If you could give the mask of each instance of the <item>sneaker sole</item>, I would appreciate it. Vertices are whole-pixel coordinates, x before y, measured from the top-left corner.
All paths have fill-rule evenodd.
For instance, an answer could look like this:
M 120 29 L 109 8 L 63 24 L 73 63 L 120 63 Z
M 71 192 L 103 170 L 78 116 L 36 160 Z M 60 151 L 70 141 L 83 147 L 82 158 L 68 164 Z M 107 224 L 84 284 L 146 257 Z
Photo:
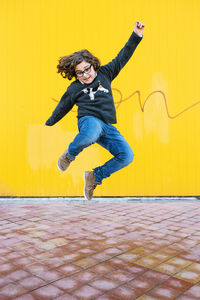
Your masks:
M 63 172 L 67 169 L 67 168 L 64 170 L 62 170 L 59 166 L 57 161 L 57 166 L 60 171 Z
M 84 188 L 83 192 L 85 200 L 90 201 L 86 196 L 85 192 L 86 180 L 86 173 L 84 173 Z

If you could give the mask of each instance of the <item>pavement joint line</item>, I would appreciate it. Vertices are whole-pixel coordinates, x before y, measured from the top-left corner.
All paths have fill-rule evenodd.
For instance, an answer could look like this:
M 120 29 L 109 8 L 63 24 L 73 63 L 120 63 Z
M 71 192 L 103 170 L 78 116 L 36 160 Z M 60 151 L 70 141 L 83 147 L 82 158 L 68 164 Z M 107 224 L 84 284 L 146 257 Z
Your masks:
M 67 278 L 73 276 L 73 275 L 89 269 L 92 267 L 94 267 L 102 263 L 104 263 L 110 260 L 110 258 L 106 258 L 108 259 L 103 259 L 102 261 L 95 263 L 96 264 L 84 268 L 76 271 L 71 274 L 66 275 L 64 274 L 63 273 L 63 277 L 60 278 L 49 282 L 41 286 L 42 287 L 46 286 L 50 284 L 53 284 L 58 281 L 62 279 Z M 164 280 L 160 283 L 146 291 L 145 292 L 145 293 L 156 287 L 161 285 L 164 282 L 170 278 L 174 276 L 174 274 L 178 273 L 179 271 L 175 272 L 177 273 L 171 274 L 166 274 L 170 276 L 169 277 L 168 279 Z M 140 267 L 142 266 L 135 261 L 131 262 L 126 261 L 128 262 L 126 263 L 132 263 Z M 145 272 L 150 271 L 155 269 L 152 267 L 148 267 L 146 266 L 147 271 Z M 120 255 L 118 253 L 111 258 L 116 258 Z M 101 275 L 97 278 L 104 278 L 104 275 L 100 274 L 99 275 Z M 167 247 L 165 246 L 162 247 L 162 248 L 157 251 L 159 251 Z M 130 251 L 130 250 L 128 251 L 123 251 L 122 254 L 126 254 L 125 253 Z M 137 275 L 134 279 L 136 279 L 142 275 Z M 148 256 L 150 254 L 146 254 L 148 255 L 141 256 L 141 258 Z M 122 268 L 120 268 L 120 267 L 116 267 L 116 271 Z M 97 254 L 102 252 L 100 251 L 98 251 L 94 253 Z M 37 288 L 34 289 L 29 292 L 33 292 L 35 290 L 37 290 Z M 183 250 L 182 250 L 178 254 L 178 255 L 181 253 L 185 251 Z M 170 258 L 171 259 L 177 256 L 177 255 L 175 255 Z M 125 283 L 121 283 L 118 287 L 119 287 Z M 165 262 L 169 260 L 169 258 L 164 261 Z M 128 282 L 132 281 L 133 279 L 130 279 Z M 107 248 L 106 249 L 112 248 L 112 246 Z M 182 269 L 184 269 L 189 266 L 186 266 Z M 163 274 L 165 274 L 160 271 L 157 271 Z M 70 263 L 74 264 L 76 261 Z M 86 256 L 82 258 L 86 258 L 88 256 Z M 113 271 L 109 272 L 106 275 L 112 272 Z M 40 278 L 40 277 L 36 275 L 36 277 Z M 136 300 L 139 296 L 135 298 Z M 161 262 L 159 265 L 164 262 Z M 174 241 L 173 245 L 175 243 Z M 134 248 L 135 249 L 139 247 Z M 156 250 L 155 254 L 157 252 Z M 191 264 L 193 263 L 192 261 Z M 52 270 L 54 269 L 53 267 Z M 97 275 L 99 274 L 95 274 Z M 198 281 L 197 283 L 199 283 Z
M 90 269 L 91 266 L 88 267 L 78 270 L 71 274 L 65 275 L 64 273 L 63 276 L 61 278 L 51 281 L 41 286 L 42 287 L 44 287 L 50 284 L 53 284 L 58 281 L 65 278 L 73 276 L 73 275 L 89 269 Z M 175 275 L 175 274 L 179 272 L 178 270 L 176 273 L 172 274 L 168 274 L 169 276 L 169 278 L 161 282 L 156 284 L 157 285 L 147 290 L 144 295 L 150 291 L 154 288 L 160 286 L 164 282 Z M 100 262 L 95 263 L 97 264 L 92 265 L 92 267 L 110 260 L 110 258 L 106 259 L 105 259 Z M 154 268 L 150 267 L 144 267 L 149 271 L 154 270 Z M 137 265 L 140 266 L 142 265 L 138 264 L 134 261 L 128 263 L 132 263 Z M 115 255 L 111 258 L 115 258 L 120 255 L 118 253 L 117 255 Z M 33 292 L 38 289 L 36 288 L 30 291 L 28 292 Z M 101 275 L 97 278 L 104 278 L 104 275 Z M 139 275 L 134 278 L 135 279 L 136 279 L 142 275 Z M 122 286 L 124 283 L 122 282 L 118 287 Z M 179 252 L 178 254 L 180 254 L 182 252 L 184 252 L 184 250 Z M 123 253 L 130 252 L 128 251 L 123 251 Z M 116 271 L 120 269 L 120 267 L 119 267 L 115 269 L 117 270 Z M 166 259 L 164 262 L 168 261 L 170 259 Z M 132 281 L 134 279 L 130 279 L 128 282 Z M 95 253 L 99 253 L 102 251 L 98 251 Z M 162 249 L 167 247 L 165 246 L 161 248 Z M 172 258 L 177 256 L 178 255 L 174 255 Z M 184 269 L 189 266 L 186 266 L 182 269 Z M 149 255 L 145 255 L 141 257 L 144 257 Z M 109 247 L 105 249 L 109 249 L 111 247 Z M 106 275 L 110 273 L 112 272 L 108 272 Z M 36 275 L 36 277 L 40 278 L 40 277 Z M 200 281 L 195 284 L 195 285 L 199 283 Z M 135 298 L 136 300 L 139 296 Z M 181 295 L 180 293 L 179 297 Z M 191 264 L 193 263 L 192 261 Z M 136 248 L 138 248 L 137 246 Z M 160 248 L 159 250 L 160 252 Z M 87 257 L 86 255 L 85 257 Z M 53 268 L 52 269 L 53 271 Z
M 70 274 L 67 275 L 63 274 L 63 277 L 60 278 L 49 282 L 41 286 L 42 287 L 48 286 L 49 284 L 53 284 L 62 279 L 68 278 L 83 271 L 89 270 L 92 267 L 94 267 L 101 263 L 103 263 L 109 260 L 110 259 L 106 259 L 93 265 L 87 267 L 80 270 L 75 271 L 74 273 Z M 98 277 L 96 278 L 105 278 L 104 275 L 106 275 L 112 272 L 112 271 L 107 273 L 102 275 L 102 274 L 95 273 Z M 144 267 L 148 270 L 144 272 L 153 270 L 152 268 L 146 267 Z M 124 283 L 123 281 L 120 285 L 120 282 L 118 286 L 119 287 L 125 284 Z M 32 290 L 28 292 L 32 292 L 38 289 L 39 288 L 35 288 Z M 116 267 L 115 271 L 120 270 L 120 267 Z M 137 275 L 134 279 L 136 279 L 142 275 Z M 135 264 L 140 267 L 142 265 L 139 265 L 133 262 L 133 264 Z M 131 279 L 126 282 L 129 282 L 133 280 L 133 279 Z M 163 282 L 159 283 L 155 286 L 159 285 L 158 286 Z M 115 256 L 111 258 L 114 258 L 118 256 L 118 255 Z M 34 275 L 39 278 L 41 278 L 37 275 Z M 84 285 L 85 285 L 84 281 L 83 284 Z M 87 284 L 89 285 L 89 281 Z M 105 294 L 104 292 L 102 295 Z M 170 277 L 174 275 L 169 276 Z M 80 288 L 82 286 L 81 284 Z M 111 289 L 112 290 L 116 288 Z M 70 290 L 69 294 L 71 292 Z M 53 268 L 52 269 L 53 271 Z

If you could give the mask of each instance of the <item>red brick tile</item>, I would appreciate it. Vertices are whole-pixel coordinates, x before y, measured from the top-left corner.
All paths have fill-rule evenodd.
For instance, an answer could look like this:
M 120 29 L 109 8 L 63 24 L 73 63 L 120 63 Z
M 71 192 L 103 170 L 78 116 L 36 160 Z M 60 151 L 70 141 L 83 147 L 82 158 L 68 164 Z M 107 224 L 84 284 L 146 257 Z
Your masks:
M 36 260 L 35 260 L 31 257 L 22 257 L 22 258 L 15 260 L 14 264 L 17 266 L 22 267 L 23 267 L 27 266 L 36 262 Z
M 64 277 L 63 273 L 57 272 L 59 271 L 51 270 L 50 271 L 46 271 L 37 273 L 37 277 L 38 277 L 42 279 L 47 282 L 51 282 L 59 279 L 63 277 Z
M 133 249 L 138 246 L 135 246 L 135 247 L 127 243 L 125 244 L 117 245 L 117 249 L 118 248 L 123 251 L 128 251 Z
M 30 273 L 27 272 L 23 270 L 17 270 L 7 275 L 7 278 L 13 281 L 17 281 L 29 276 L 30 276 Z
M 30 294 L 25 294 L 23 295 L 18 297 L 13 300 L 38 300 Z
M 10 261 L 5 258 L 0 258 L 0 264 L 6 263 Z
M 165 254 L 163 255 L 167 255 L 170 257 L 168 258 L 178 255 L 180 251 L 175 250 L 169 247 L 172 247 L 170 246 L 168 247 L 163 249 L 162 249 L 158 252 L 156 253 Z
M 10 279 L 3 277 L 1 278 L 0 279 L 0 288 L 1 288 L 7 285 L 12 282 Z
M 94 254 L 95 250 L 88 248 L 84 248 L 77 251 L 77 254 L 78 252 L 81 256 L 82 254 L 82 257 Z
M 47 241 L 49 242 L 47 243 L 51 243 L 55 246 L 58 247 L 69 243 L 69 241 L 64 238 L 55 238 Z
M 90 285 L 93 287 L 103 291 L 107 291 L 112 289 L 118 286 L 119 284 L 116 282 L 103 277 L 98 279 L 97 279 L 92 282 L 90 282 Z
M 191 296 L 188 296 L 183 294 L 183 295 L 177 297 L 176 299 L 179 300 L 199 300 L 199 298 L 196 298 L 195 296 L 195 298 Z
M 106 263 L 114 267 L 115 268 L 121 268 L 126 265 L 127 265 L 127 262 L 124 261 L 120 259 L 116 258 L 111 258 L 110 260 L 106 261 Z
M 63 265 L 64 264 L 63 260 L 57 257 L 53 257 L 51 258 L 47 258 L 49 259 L 42 260 L 42 263 L 47 266 L 49 266 L 47 267 L 51 269 L 53 268 L 57 268 Z
M 142 265 L 143 267 L 152 268 L 160 264 L 160 260 L 156 259 L 154 256 L 151 255 L 147 255 L 149 256 L 143 257 L 140 259 L 135 261 L 138 265 Z
M 56 287 L 52 285 L 48 285 L 46 286 L 45 286 L 33 291 L 31 294 L 35 297 L 40 299 L 41 300 L 49 300 L 55 298 L 64 294 L 64 292 L 60 289 L 59 289 Z
M 186 281 L 178 279 L 179 278 L 172 277 L 162 283 L 162 285 L 168 287 L 173 288 L 179 290 L 183 292 L 192 286 L 192 284 Z
M 105 249 L 107 246 L 104 245 L 104 246 L 98 244 L 100 243 L 96 243 L 92 242 L 94 243 L 90 245 L 90 249 L 94 250 L 95 252 L 101 250 L 101 249 Z
M 200 281 L 200 274 L 197 272 L 193 272 L 195 271 L 188 269 L 190 268 L 185 268 L 185 269 L 175 274 L 174 277 L 190 282 L 194 284 Z
M 69 251 L 75 251 L 81 248 L 81 245 L 77 243 L 72 243 L 68 244 L 66 249 Z
M 57 257 L 61 259 L 64 258 L 62 257 L 66 255 L 70 252 L 63 246 L 59 247 L 57 247 L 46 252 L 44 252 L 45 254 L 48 253 L 50 253 L 48 254 L 52 257 Z
M 82 259 L 82 255 L 81 255 L 78 253 L 69 253 L 71 254 L 66 254 L 63 256 L 62 257 L 63 262 L 66 263 L 70 263 L 76 261 L 80 259 Z
M 90 286 L 86 285 L 83 286 L 79 289 L 74 292 L 73 295 L 79 297 L 77 298 L 83 300 L 96 299 L 94 298 L 102 294 L 102 292 Z
M 88 258 L 84 258 L 80 260 L 74 262 L 74 264 L 83 268 L 91 267 L 92 266 L 97 264 L 99 262 L 93 258 L 89 257 Z
M 128 264 L 130 263 L 126 264 L 122 267 L 122 269 L 127 271 L 133 275 L 138 276 L 142 274 L 148 270 L 147 268 L 137 265 L 133 263 Z
M 191 265 L 192 262 L 190 260 L 186 260 L 178 257 L 175 257 L 167 261 L 167 263 L 177 266 L 181 267 L 182 268 L 186 267 L 187 266 Z
M 113 296 L 106 294 L 103 295 L 96 298 L 94 299 L 97 300 L 116 300 L 117 298 Z
M 195 272 L 200 275 L 200 264 L 198 263 L 193 263 L 187 267 L 187 270 L 194 272 Z
M 91 272 L 91 269 L 89 269 L 87 270 L 78 272 L 78 273 L 73 275 L 73 279 L 78 279 L 76 280 L 83 282 L 81 283 L 86 283 L 93 280 L 99 276 L 100 275 L 93 273 L 95 272 Z
M 52 254 L 49 252 L 40 252 L 42 253 L 32 254 L 34 256 L 34 260 L 35 258 L 38 262 L 42 262 L 42 261 L 46 263 L 49 259 L 54 258 Z
M 184 259 L 196 262 L 199 262 L 200 260 L 200 255 L 196 253 L 186 251 L 181 253 L 180 252 L 179 257 L 180 257 Z
M 65 292 L 65 294 L 57 298 L 54 298 L 54 300 L 77 300 L 77 297 L 73 296 L 69 294 L 66 294 Z
M 128 287 L 127 285 L 124 285 L 119 287 L 115 289 L 114 289 L 108 293 L 108 294 L 113 296 L 117 298 L 118 299 L 123 300 L 121 299 L 128 300 L 132 300 L 136 298 L 136 297 L 140 295 L 140 292 L 137 291 Z
M 49 269 L 46 265 L 39 263 L 35 263 L 27 266 L 23 266 L 25 267 L 23 268 L 32 274 L 36 275 L 40 272 L 44 272 L 49 270 Z
M 114 248 L 109 248 L 104 251 L 104 252 L 110 256 L 113 256 L 121 254 L 123 251 L 120 249 L 116 248 L 112 247 Z
M 154 270 L 159 271 L 165 274 L 172 275 L 173 275 L 183 269 L 181 268 L 183 267 L 176 266 L 171 264 L 165 263 L 161 263 L 161 264 L 155 267 Z
M 83 239 L 79 241 L 78 244 L 82 246 L 88 246 L 92 244 L 94 242 L 92 241 L 87 239 Z
M 150 249 L 153 250 L 158 250 L 162 247 L 161 246 L 152 242 L 148 242 L 150 243 L 146 243 L 144 246 L 144 248 Z
M 98 261 L 100 261 L 105 260 L 110 258 L 110 255 L 104 251 L 97 253 L 91 256 L 93 258 L 97 260 Z
M 15 265 L 11 263 L 4 263 L 0 265 L 0 274 L 1 276 L 5 276 L 12 273 L 18 269 L 19 268 Z
M 17 284 L 21 286 L 28 291 L 30 291 L 36 289 L 45 285 L 46 285 L 46 282 L 35 276 L 31 276 L 17 282 Z
M 136 276 L 134 276 L 130 273 L 126 271 L 119 269 L 117 270 L 116 270 L 105 275 L 103 276 L 106 278 L 117 281 L 117 282 L 122 283 L 128 282 L 134 278 Z
M 14 261 L 15 260 L 23 257 L 25 255 L 20 254 L 22 253 L 16 252 L 10 252 L 10 253 L 6 255 L 6 259 L 10 261 Z
M 1 244 L 5 247 L 13 247 L 18 244 L 19 240 L 16 238 L 9 238 L 11 239 L 7 239 L 1 242 Z
M 10 251 L 12 250 L 4 247 L 2 248 L 0 248 L 0 256 L 2 257 L 6 256 L 6 257 L 10 254 L 14 252 Z
M 196 285 L 192 287 L 184 293 L 187 295 L 188 296 L 192 296 L 197 298 L 200 297 L 200 285 Z
M 145 292 L 154 287 L 155 285 L 156 287 L 156 283 L 152 281 L 146 280 L 148 279 L 143 278 L 143 276 L 141 276 L 127 283 L 127 286 L 134 289 L 135 290 L 139 291 L 144 293 Z
M 125 253 L 124 253 L 118 256 L 118 258 L 124 261 L 125 262 L 131 262 L 135 261 L 141 257 L 142 256 L 138 253 L 133 253 L 130 251 Z
M 163 299 L 170 300 L 174 299 L 182 293 L 183 292 L 174 289 L 162 286 L 157 286 L 159 287 L 156 287 L 147 293 L 146 294 L 151 296 L 156 297 L 161 300 Z
M 95 273 L 101 275 L 99 274 L 103 275 L 106 274 L 115 270 L 115 268 L 114 268 L 108 264 L 106 263 L 101 263 L 95 266 L 90 268 L 89 270 Z
M 150 270 L 146 272 L 142 275 L 142 276 L 148 280 L 152 281 L 156 283 L 160 283 L 168 279 L 169 277 L 169 276 L 160 272 L 154 271 L 155 270 Z
M 64 292 L 68 292 L 72 290 L 76 289 L 82 285 L 82 282 L 78 281 L 79 280 L 72 278 L 74 277 L 69 277 L 65 278 L 58 280 L 54 282 L 53 281 L 53 285 L 60 289 L 66 291 Z
M 76 265 L 70 264 L 65 264 L 55 269 L 57 270 L 57 271 L 66 275 L 69 275 L 77 272 L 81 270 L 82 268 Z
M 15 243 L 12 245 L 12 249 L 16 250 L 17 251 L 22 251 L 27 248 L 30 247 L 30 244 L 29 244 L 25 242 L 17 242 L 19 243 Z
M 21 295 L 25 293 L 26 291 L 21 287 L 17 285 L 10 283 L 12 284 L 7 285 L 0 289 L 0 293 L 1 297 L 3 296 L 11 298 L 11 297 L 13 298 Z
M 22 254 L 25 256 L 30 257 L 28 256 L 32 256 L 36 257 L 35 256 L 40 254 L 43 250 L 35 248 L 36 247 L 29 247 L 24 249 L 23 248 Z

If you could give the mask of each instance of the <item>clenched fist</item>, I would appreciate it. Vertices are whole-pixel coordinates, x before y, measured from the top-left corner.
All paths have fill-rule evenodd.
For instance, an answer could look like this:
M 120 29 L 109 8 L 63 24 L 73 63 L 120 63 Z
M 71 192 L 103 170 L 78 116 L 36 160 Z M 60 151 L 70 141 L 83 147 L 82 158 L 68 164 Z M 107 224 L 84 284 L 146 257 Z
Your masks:
M 145 25 L 138 21 L 136 21 L 134 29 L 134 31 L 137 35 L 142 36 L 143 34 L 143 32 Z

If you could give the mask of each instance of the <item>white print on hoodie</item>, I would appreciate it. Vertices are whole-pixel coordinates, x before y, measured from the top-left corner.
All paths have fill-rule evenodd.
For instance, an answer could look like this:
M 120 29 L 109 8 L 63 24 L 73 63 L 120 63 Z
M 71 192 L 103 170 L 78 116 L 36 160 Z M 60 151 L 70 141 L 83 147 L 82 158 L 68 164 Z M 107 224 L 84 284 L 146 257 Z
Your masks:
M 101 91 L 105 93 L 109 93 L 109 90 L 105 88 L 102 86 L 100 81 L 99 80 L 99 85 L 97 89 L 95 90 L 92 89 L 94 88 L 86 88 L 82 90 L 85 94 L 89 94 L 90 98 L 90 100 L 94 100 L 94 95 L 99 91 Z

